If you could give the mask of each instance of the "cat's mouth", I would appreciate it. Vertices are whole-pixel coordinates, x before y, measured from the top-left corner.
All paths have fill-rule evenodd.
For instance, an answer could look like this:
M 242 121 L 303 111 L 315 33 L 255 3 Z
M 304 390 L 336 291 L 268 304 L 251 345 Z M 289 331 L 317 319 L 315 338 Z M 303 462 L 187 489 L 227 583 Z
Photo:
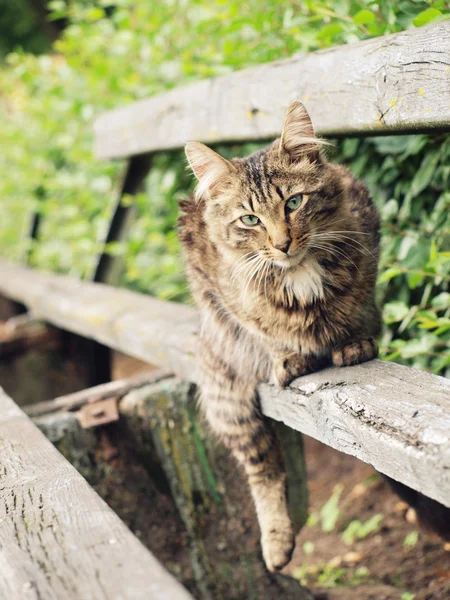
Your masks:
M 282 256 L 277 257 L 273 259 L 273 264 L 283 269 L 290 269 L 298 267 L 301 263 L 305 257 L 307 253 L 307 248 L 291 255 L 289 254 L 285 254 Z

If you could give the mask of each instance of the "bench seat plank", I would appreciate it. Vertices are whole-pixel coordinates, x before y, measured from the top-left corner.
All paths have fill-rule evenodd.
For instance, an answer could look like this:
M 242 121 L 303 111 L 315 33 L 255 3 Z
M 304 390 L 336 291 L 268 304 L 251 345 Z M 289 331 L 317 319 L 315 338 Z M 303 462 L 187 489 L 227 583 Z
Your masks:
M 259 388 L 264 413 L 339 450 L 372 464 L 380 471 L 450 507 L 450 380 L 392 363 L 377 360 L 362 365 L 341 369 L 328 369 L 296 380 L 290 388 L 280 391 L 268 385 Z M 193 307 L 155 300 L 151 297 L 104 285 L 81 281 L 65 276 L 39 272 L 0 260 L 0 293 L 25 304 L 38 316 L 59 327 L 96 340 L 106 345 L 140 359 L 172 370 L 189 381 L 197 382 L 197 367 L 195 358 L 199 316 Z
M 94 127 L 96 156 L 104 158 L 127 157 L 138 154 L 180 148 L 190 139 L 208 143 L 257 141 L 275 138 L 280 134 L 284 111 L 292 99 L 304 101 L 318 134 L 329 136 L 382 134 L 450 130 L 450 20 L 440 23 L 368 40 L 261 65 L 216 78 L 204 80 L 99 115 Z
M 160 564 L 107 505 L 17 406 L 0 388 L 0 599 L 65 600 L 188 600 L 192 598 Z

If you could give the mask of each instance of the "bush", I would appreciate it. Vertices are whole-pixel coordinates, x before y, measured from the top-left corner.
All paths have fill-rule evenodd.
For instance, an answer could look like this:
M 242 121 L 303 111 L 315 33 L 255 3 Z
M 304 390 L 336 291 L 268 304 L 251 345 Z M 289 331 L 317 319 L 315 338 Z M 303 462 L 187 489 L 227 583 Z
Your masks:
M 122 164 L 96 161 L 92 156 L 92 120 L 99 112 L 194 80 L 313 50 L 385 34 L 449 17 L 445 2 L 357 0 L 285 2 L 277 0 L 255 1 L 162 0 L 156 3 L 145 0 L 52 0 L 53 18 L 66 19 L 68 25 L 52 54 L 37 57 L 21 51 L 10 54 L 0 71 L 1 164 L 0 197 L 0 252 L 10 258 L 21 259 L 29 249 L 33 265 L 85 277 L 90 275 L 106 229 Z M 449 139 L 443 136 L 404 136 L 391 138 L 338 141 L 335 159 L 346 162 L 356 175 L 366 180 L 383 215 L 384 231 L 379 291 L 384 305 L 385 331 L 382 356 L 445 374 L 450 363 L 449 226 Z M 111 246 L 110 252 L 125 254 L 127 266 L 124 285 L 168 299 L 188 300 L 174 227 L 178 201 L 193 185 L 180 152 L 157 156 L 144 192 L 137 197 L 138 218 L 127 242 Z M 30 250 L 26 235 L 31 212 L 39 209 L 43 217 L 39 240 Z M 222 149 L 229 154 L 245 153 L 255 145 Z

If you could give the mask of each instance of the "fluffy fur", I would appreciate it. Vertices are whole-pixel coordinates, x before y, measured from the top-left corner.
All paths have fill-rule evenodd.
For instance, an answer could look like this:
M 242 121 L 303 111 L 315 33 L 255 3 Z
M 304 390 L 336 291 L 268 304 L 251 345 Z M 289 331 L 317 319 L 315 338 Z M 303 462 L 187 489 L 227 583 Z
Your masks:
M 354 179 L 345 167 L 329 163 L 319 150 L 324 143 L 315 137 L 309 116 L 301 103 L 295 102 L 288 107 L 281 137 L 266 148 L 243 159 L 226 160 L 202 144 L 191 141 L 186 148 L 187 157 L 200 183 L 194 199 L 183 203 L 180 230 L 192 291 L 200 310 L 202 321 L 199 349 L 201 369 L 201 406 L 211 427 L 243 466 L 247 474 L 260 525 L 263 556 L 269 570 L 281 569 L 289 560 L 294 546 L 294 531 L 287 510 L 285 473 L 279 444 L 269 421 L 261 414 L 256 388 L 259 382 L 272 380 L 282 388 L 297 377 L 332 363 L 338 366 L 357 364 L 377 356 L 376 336 L 380 333 L 380 317 L 374 298 L 379 242 L 379 222 L 376 210 L 364 185 Z M 244 223 L 241 218 L 249 215 L 258 219 L 256 226 Z M 294 198 L 296 208 L 290 209 L 287 203 Z

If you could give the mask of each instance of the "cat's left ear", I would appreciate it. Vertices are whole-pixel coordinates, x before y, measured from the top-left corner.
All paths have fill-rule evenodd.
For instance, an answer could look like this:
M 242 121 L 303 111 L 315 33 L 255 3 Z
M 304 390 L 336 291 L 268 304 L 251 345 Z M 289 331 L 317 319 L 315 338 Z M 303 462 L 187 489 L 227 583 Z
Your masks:
M 289 106 L 286 112 L 279 147 L 280 154 L 287 154 L 293 163 L 306 156 L 311 161 L 316 161 L 318 157 L 318 152 L 321 141 L 315 137 L 311 119 L 304 105 L 298 101 L 293 101 Z
M 187 142 L 185 149 L 186 155 L 191 168 L 199 182 L 196 194 L 200 196 L 207 192 L 207 194 L 217 190 L 222 182 L 235 172 L 235 168 L 232 163 L 218 154 L 210 148 L 199 142 Z

